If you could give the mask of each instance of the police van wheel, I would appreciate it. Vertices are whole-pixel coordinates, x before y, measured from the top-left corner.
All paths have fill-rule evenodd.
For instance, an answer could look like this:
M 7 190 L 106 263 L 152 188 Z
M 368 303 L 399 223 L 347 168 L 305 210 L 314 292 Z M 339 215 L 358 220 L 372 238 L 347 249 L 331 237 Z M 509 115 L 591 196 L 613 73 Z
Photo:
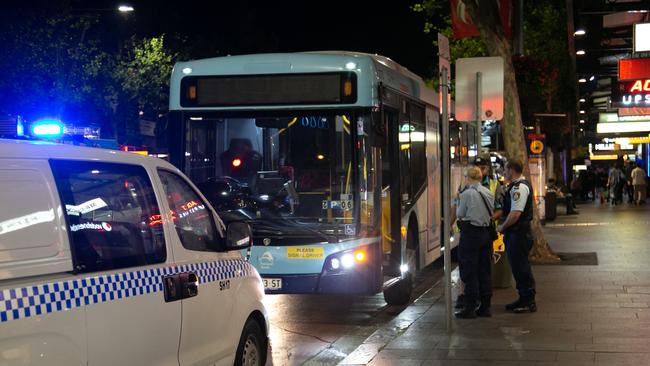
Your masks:
M 411 276 L 407 276 L 393 285 L 383 290 L 384 299 L 388 305 L 393 305 L 400 306 L 408 304 L 411 298 L 413 287 L 413 282 Z
M 245 325 L 238 346 L 235 361 L 235 365 L 240 366 L 263 366 L 265 363 L 265 356 L 266 350 L 262 347 L 265 343 L 263 333 L 259 324 L 254 319 L 249 319 Z

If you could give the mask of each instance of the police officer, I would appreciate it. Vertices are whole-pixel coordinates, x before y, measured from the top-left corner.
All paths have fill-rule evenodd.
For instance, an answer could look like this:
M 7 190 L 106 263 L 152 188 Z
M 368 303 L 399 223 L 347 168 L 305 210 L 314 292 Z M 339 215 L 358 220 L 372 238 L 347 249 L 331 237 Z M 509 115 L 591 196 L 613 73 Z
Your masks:
M 506 190 L 505 200 L 503 209 L 505 218 L 504 222 L 496 229 L 505 234 L 505 247 L 516 284 L 519 296 L 518 300 L 506 306 L 506 310 L 517 313 L 530 312 L 535 312 L 537 309 L 535 301 L 535 282 L 528 257 L 533 245 L 533 239 L 530 224 L 533 218 L 533 193 L 531 184 L 522 176 L 523 170 L 523 165 L 521 161 L 516 159 L 511 159 L 506 165 L 506 177 L 510 182 Z
M 465 176 L 467 181 L 467 185 L 460 194 L 456 212 L 461 232 L 458 250 L 460 276 L 465 286 L 464 291 L 464 307 L 454 315 L 459 318 L 474 318 L 478 316 L 491 317 L 490 307 L 492 294 L 491 279 L 491 269 L 492 243 L 488 229 L 493 209 L 494 197 L 489 190 L 481 185 L 482 175 L 479 167 L 471 167 L 466 170 Z M 480 308 L 476 308 L 480 299 Z
M 501 217 L 503 203 L 504 199 L 504 194 L 503 189 L 500 183 L 491 175 L 490 168 L 491 163 L 490 162 L 489 157 L 478 157 L 475 161 L 475 165 L 479 167 L 481 171 L 482 175 L 481 185 L 490 190 L 494 197 L 494 210 L 493 219 L 497 220 Z
M 482 176 L 481 185 L 489 190 L 494 197 L 494 210 L 492 219 L 497 220 L 502 216 L 502 209 L 504 193 L 501 184 L 490 175 L 490 167 L 491 163 L 488 156 L 480 156 L 475 159 L 474 164 L 480 169 Z M 464 307 L 465 300 L 464 295 L 464 285 L 461 280 L 460 285 L 460 293 L 457 298 L 455 308 L 460 310 Z

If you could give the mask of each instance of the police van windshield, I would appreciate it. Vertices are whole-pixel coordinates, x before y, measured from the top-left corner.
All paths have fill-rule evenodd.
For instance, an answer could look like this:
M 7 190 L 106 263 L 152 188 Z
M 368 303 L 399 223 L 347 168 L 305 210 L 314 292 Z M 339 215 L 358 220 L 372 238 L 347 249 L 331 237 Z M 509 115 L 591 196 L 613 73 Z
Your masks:
M 259 116 L 208 119 L 188 118 L 191 126 L 186 161 L 190 177 L 195 181 L 221 214 L 234 211 L 259 221 L 278 220 L 332 225 L 352 223 L 354 208 L 354 188 L 355 176 L 352 155 L 351 117 L 346 114 L 317 114 L 267 117 Z

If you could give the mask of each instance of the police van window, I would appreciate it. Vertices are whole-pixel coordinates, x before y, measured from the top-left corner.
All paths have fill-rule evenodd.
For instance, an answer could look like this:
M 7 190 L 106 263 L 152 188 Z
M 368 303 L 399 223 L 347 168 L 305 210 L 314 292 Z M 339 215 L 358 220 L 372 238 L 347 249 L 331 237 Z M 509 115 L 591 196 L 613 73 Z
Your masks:
M 208 208 L 195 191 L 181 178 L 175 174 L 164 170 L 159 170 L 159 174 L 171 212 L 170 213 L 175 227 L 182 244 L 186 249 L 200 251 L 220 251 L 220 242 L 213 218 Z
M 64 160 L 51 160 L 51 164 L 56 182 L 65 210 L 70 238 L 72 245 L 75 269 L 80 272 L 88 272 L 121 268 L 164 262 L 167 257 L 160 213 L 150 180 L 144 168 L 125 164 L 74 161 Z

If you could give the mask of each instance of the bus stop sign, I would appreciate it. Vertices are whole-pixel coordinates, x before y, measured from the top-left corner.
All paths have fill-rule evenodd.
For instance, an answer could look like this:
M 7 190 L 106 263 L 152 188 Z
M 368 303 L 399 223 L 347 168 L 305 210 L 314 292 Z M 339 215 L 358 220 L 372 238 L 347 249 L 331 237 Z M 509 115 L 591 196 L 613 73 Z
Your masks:
M 455 118 L 460 121 L 466 122 L 471 121 L 477 121 L 477 100 L 480 104 L 479 117 L 480 121 L 487 120 L 500 120 L 503 118 L 504 96 L 504 60 L 500 57 L 476 57 L 474 58 L 461 58 L 456 61 L 456 81 Z M 476 82 L 480 79 L 480 84 Z

